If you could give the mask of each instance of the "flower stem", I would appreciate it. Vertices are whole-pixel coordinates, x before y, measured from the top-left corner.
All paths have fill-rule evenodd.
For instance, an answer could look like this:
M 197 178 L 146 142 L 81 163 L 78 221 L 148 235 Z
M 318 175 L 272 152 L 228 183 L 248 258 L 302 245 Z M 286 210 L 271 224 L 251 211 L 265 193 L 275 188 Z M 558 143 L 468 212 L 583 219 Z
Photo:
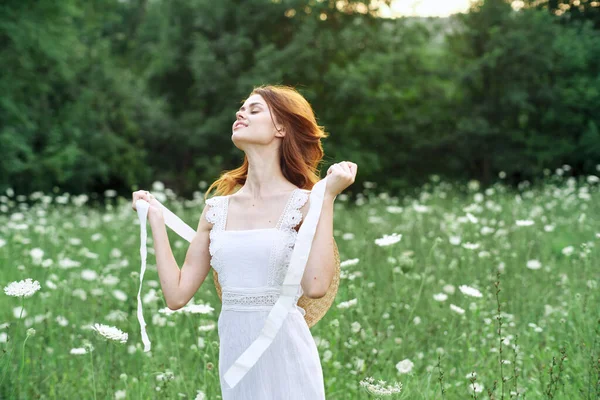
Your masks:
M 2 379 L 0 379 L 0 385 L 3 383 L 5 376 L 9 374 L 11 370 L 10 365 L 14 351 L 14 343 L 17 336 L 18 329 L 20 324 L 17 322 L 14 333 L 13 337 L 8 339 L 12 342 L 9 351 L 6 364 L 3 369 L 2 375 Z M 19 323 L 21 320 L 23 312 L 24 300 L 24 296 L 21 296 L 21 310 L 19 318 Z M 5 374 L 4 370 L 7 371 Z
M 94 392 L 94 400 L 96 400 L 96 387 L 95 380 L 94 367 L 92 350 L 90 349 L 89 348 L 90 355 L 92 372 L 92 376 Z
M 17 384 L 20 388 L 21 383 L 21 379 L 22 373 L 25 363 L 25 356 L 24 358 L 25 352 L 25 346 L 26 342 L 29 337 L 29 335 L 27 335 L 23 343 L 22 350 L 22 357 L 21 364 L 19 372 L 18 381 L 17 379 Z

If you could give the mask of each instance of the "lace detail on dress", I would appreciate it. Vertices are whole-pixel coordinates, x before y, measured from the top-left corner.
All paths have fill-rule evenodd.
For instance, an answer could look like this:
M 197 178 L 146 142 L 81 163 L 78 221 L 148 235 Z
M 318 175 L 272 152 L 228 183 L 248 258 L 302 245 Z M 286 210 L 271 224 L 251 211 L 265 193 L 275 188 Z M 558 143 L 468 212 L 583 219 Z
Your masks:
M 280 288 L 274 287 L 241 288 L 222 287 L 222 309 L 237 310 L 252 310 L 261 309 L 270 310 L 277 301 L 280 295 Z M 296 304 L 300 296 L 301 295 L 296 295 L 295 300 Z
M 210 207 L 207 211 L 206 216 L 207 220 L 214 225 L 213 228 L 218 228 L 215 230 L 224 230 L 224 225 L 226 220 L 227 208 L 226 196 L 217 196 L 206 200 L 206 205 L 209 205 Z
M 299 189 L 294 192 L 283 213 L 278 224 L 280 230 L 284 233 L 278 239 L 275 244 L 270 259 L 269 278 L 268 282 L 269 286 L 282 286 L 289 264 L 298 233 L 295 228 L 302 221 L 302 213 L 300 209 L 308 199 L 311 191 Z
M 220 216 L 223 215 L 225 210 L 224 205 L 223 196 L 216 196 L 218 197 L 213 197 L 206 200 L 205 204 L 210 206 L 206 213 L 206 217 L 207 221 L 214 225 L 220 220 Z
M 209 233 L 209 252 L 211 256 L 210 263 L 211 266 L 219 275 L 220 284 L 223 285 L 221 274 L 222 269 L 219 257 L 217 236 L 223 231 L 223 225 L 226 220 L 226 211 L 227 213 L 225 198 L 224 196 L 217 196 L 206 200 L 206 205 L 210 206 L 205 215 L 208 222 L 214 224 Z

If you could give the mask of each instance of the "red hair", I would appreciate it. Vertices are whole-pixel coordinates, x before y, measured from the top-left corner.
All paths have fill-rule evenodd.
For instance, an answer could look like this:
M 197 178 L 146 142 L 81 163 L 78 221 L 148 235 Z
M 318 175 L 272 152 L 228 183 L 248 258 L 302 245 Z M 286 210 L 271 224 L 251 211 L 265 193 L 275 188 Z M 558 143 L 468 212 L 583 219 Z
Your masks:
M 282 139 L 280 150 L 280 164 L 282 172 L 286 179 L 300 188 L 310 190 L 320 179 L 319 167 L 324 155 L 321 139 L 330 136 L 324 131 L 324 127 L 318 125 L 312 108 L 308 101 L 293 87 L 282 85 L 262 85 L 254 88 L 250 95 L 258 94 L 265 100 L 272 113 L 285 128 L 286 134 Z M 211 189 L 215 188 L 215 195 L 228 195 L 235 192 L 236 187 L 243 185 L 247 179 L 248 169 L 248 159 L 245 155 L 242 165 L 235 169 L 223 172 L 217 180 L 210 185 L 205 194 L 205 201 Z

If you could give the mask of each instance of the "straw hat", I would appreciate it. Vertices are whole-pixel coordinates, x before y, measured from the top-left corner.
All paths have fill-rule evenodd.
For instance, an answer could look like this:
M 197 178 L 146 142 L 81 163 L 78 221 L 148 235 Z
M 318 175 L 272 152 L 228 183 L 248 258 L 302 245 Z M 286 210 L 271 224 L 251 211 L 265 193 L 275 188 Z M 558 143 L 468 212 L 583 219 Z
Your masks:
M 313 299 L 309 298 L 303 295 L 299 298 L 297 304 L 306 311 L 304 318 L 310 328 L 316 324 L 326 313 L 332 304 L 338 290 L 340 277 L 340 259 L 337 244 L 333 239 L 334 246 L 335 266 L 336 270 L 331 285 L 323 298 Z M 221 287 L 218 280 L 218 274 L 213 268 L 213 278 L 218 296 L 222 302 L 222 294 Z

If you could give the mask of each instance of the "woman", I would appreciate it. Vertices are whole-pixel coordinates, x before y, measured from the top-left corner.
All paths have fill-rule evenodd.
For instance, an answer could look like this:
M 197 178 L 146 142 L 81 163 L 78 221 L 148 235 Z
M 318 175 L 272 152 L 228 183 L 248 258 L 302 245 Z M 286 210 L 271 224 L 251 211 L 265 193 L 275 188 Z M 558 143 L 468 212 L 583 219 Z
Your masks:
M 207 194 L 215 187 L 218 195 L 206 200 L 195 237 L 191 242 L 184 264 L 180 271 L 170 247 L 160 205 L 148 192 L 138 191 L 133 194 L 134 210 L 136 199 L 144 199 L 150 204 L 148 218 L 152 227 L 157 267 L 161 285 L 168 307 L 174 310 L 183 307 L 193 296 L 207 276 L 211 266 L 216 270 L 222 290 L 222 308 L 218 321 L 218 332 L 220 340 L 219 371 L 223 399 L 325 399 L 323 376 L 318 351 L 304 317 L 304 310 L 296 304 L 267 349 L 233 388 L 225 380 L 226 373 L 238 358 L 257 338 L 277 297 L 285 276 L 299 228 L 310 207 L 309 191 L 319 180 L 317 168 L 324 155 L 320 139 L 328 136 L 317 123 L 310 105 L 294 88 L 268 85 L 255 88 L 237 113 L 233 127 L 232 142 L 246 154 L 242 166 L 224 174 L 208 188 Z M 333 242 L 333 204 L 336 196 L 354 182 L 357 170 L 356 163 L 342 162 L 328 168 L 324 200 L 316 231 L 296 301 L 303 295 L 312 298 L 324 297 L 335 273 Z

